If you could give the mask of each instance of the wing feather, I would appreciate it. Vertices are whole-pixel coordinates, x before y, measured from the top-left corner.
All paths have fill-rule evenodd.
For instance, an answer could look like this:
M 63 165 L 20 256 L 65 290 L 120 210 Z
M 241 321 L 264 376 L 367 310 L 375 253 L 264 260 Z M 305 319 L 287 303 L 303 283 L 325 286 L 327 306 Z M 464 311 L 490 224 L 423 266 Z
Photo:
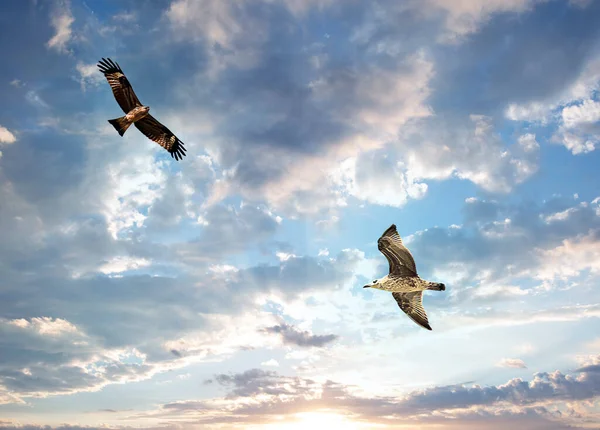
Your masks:
M 405 313 L 408 317 L 420 326 L 429 330 L 433 330 L 428 322 L 428 318 L 422 304 L 422 297 L 423 291 L 417 291 L 415 292 L 401 293 L 397 292 L 391 293 L 399 306 Z
M 169 152 L 174 159 L 181 160 L 185 155 L 186 150 L 183 143 L 166 127 L 149 114 L 133 124 L 147 137 L 158 144 Z
M 135 93 L 131 85 L 118 64 L 109 59 L 102 58 L 97 65 L 100 71 L 103 73 L 112 89 L 114 96 L 121 109 L 126 113 L 130 112 L 134 108 L 142 105 Z
M 417 276 L 416 264 L 412 255 L 408 249 L 403 244 L 400 236 L 397 231 L 395 224 L 392 224 L 382 235 L 378 240 L 378 248 L 382 254 L 386 257 L 389 263 L 389 270 L 390 274 L 402 277 L 408 277 Z

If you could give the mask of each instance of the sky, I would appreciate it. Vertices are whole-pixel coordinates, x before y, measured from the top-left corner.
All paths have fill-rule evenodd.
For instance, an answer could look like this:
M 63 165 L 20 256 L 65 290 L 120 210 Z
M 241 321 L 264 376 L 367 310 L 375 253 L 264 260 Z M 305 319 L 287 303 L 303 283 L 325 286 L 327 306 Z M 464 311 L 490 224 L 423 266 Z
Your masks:
M 0 429 L 318 429 L 600 429 L 600 0 L 344 0 L 7 0 L 0 3 L 0 337 Z M 413 255 L 421 278 L 446 284 L 445 292 L 425 291 L 423 300 L 433 331 L 426 331 L 407 318 L 389 293 L 361 287 L 388 272 L 387 259 L 377 250 L 377 239 L 393 222 Z M 96 63 L 104 56 L 119 63 L 142 103 L 186 144 L 187 156 L 179 162 L 133 127 L 121 138 L 107 120 L 123 115 Z

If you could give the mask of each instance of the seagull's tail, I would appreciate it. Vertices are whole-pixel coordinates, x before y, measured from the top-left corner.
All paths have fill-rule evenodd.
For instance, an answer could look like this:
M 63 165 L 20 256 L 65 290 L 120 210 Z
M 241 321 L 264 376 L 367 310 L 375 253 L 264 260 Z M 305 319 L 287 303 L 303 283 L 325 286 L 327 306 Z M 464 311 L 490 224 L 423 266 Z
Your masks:
M 108 120 L 109 123 L 114 126 L 114 127 L 122 137 L 128 128 L 129 128 L 132 123 L 126 119 L 126 116 L 124 116 L 119 118 L 115 119 Z
M 444 291 L 445 289 L 445 284 L 441 283 L 437 283 L 431 282 L 427 285 L 426 289 L 429 290 L 440 291 Z

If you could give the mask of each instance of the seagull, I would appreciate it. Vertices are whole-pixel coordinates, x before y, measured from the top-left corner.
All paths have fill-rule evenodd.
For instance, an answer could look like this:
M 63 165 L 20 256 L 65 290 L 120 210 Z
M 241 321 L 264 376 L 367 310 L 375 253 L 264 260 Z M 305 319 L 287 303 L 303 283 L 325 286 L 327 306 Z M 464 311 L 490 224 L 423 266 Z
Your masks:
M 112 89 L 115 99 L 126 115 L 119 118 L 107 120 L 116 129 L 120 136 L 123 136 L 132 123 L 147 137 L 158 144 L 169 152 L 172 158 L 180 161 L 185 155 L 186 150 L 183 143 L 166 127 L 149 114 L 150 106 L 144 106 L 137 97 L 131 85 L 118 64 L 110 59 L 103 58 L 97 65 L 100 71 L 103 73 Z
M 400 236 L 397 231 L 395 224 L 392 224 L 382 235 L 378 240 L 378 249 L 387 259 L 389 263 L 389 274 L 366 285 L 362 288 L 374 288 L 390 292 L 402 310 L 416 323 L 425 329 L 432 330 L 422 303 L 423 290 L 445 291 L 445 284 L 427 281 L 418 276 L 414 259 L 409 250 L 404 246 Z

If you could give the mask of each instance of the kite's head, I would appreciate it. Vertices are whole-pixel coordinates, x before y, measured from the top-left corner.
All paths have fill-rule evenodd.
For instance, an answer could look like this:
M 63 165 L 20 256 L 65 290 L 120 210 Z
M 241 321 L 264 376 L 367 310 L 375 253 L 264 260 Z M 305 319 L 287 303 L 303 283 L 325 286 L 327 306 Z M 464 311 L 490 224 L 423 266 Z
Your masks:
M 148 113 L 150 109 L 150 107 L 148 106 L 142 106 L 143 111 L 146 113 Z
M 379 281 L 377 278 L 370 283 L 364 286 L 363 288 L 370 288 L 375 287 L 376 289 L 379 285 Z

